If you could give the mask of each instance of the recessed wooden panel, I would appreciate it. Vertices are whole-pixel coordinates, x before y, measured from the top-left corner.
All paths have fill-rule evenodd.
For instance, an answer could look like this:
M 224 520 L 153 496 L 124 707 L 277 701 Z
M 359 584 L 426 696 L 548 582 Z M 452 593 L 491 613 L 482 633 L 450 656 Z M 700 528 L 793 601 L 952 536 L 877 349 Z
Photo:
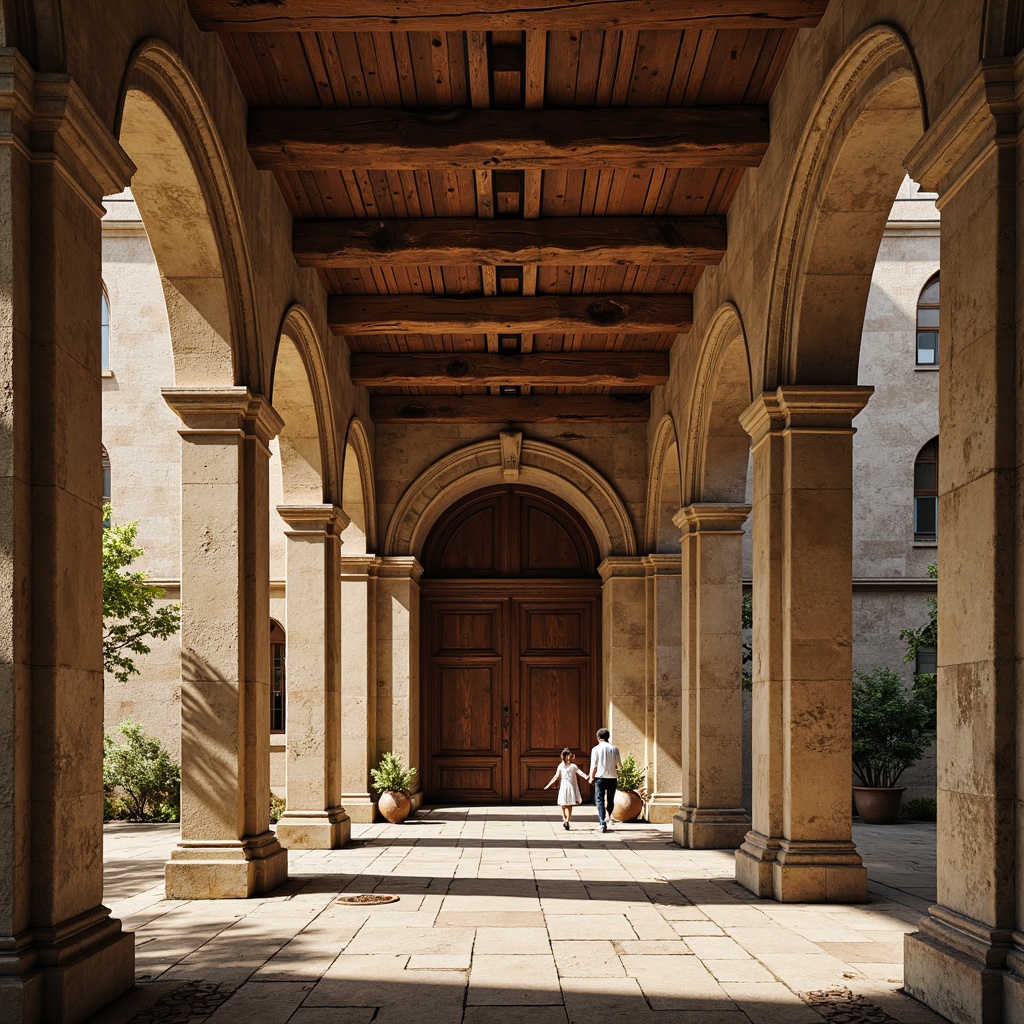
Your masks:
M 523 664 L 520 715 L 522 726 L 522 755 L 547 754 L 555 758 L 563 747 L 577 745 L 580 739 L 580 721 L 583 708 L 583 688 L 586 665 L 558 662 L 546 664 Z
M 433 695 L 436 701 L 437 747 L 439 753 L 495 753 L 496 731 L 494 727 L 496 706 L 501 702 L 500 665 L 471 666 L 467 663 L 447 666 L 438 666 L 433 674 Z
M 559 520 L 547 510 L 527 505 L 523 510 L 521 540 L 523 548 L 522 559 L 523 574 L 535 575 L 562 574 L 568 572 L 582 573 L 585 568 L 584 557 L 579 549 L 578 538 L 573 536 Z
M 556 606 L 552 608 L 524 606 L 522 610 L 523 636 L 524 648 L 522 653 L 527 656 L 555 651 L 583 655 L 589 653 L 589 607 Z
M 474 510 L 445 540 L 438 559 L 439 567 L 442 572 L 457 570 L 479 573 L 498 573 L 499 511 L 496 501 Z
M 435 632 L 436 654 L 447 655 L 471 652 L 477 654 L 488 653 L 498 655 L 501 649 L 499 608 L 495 606 L 478 610 L 455 608 L 440 609 L 436 611 L 432 627 Z

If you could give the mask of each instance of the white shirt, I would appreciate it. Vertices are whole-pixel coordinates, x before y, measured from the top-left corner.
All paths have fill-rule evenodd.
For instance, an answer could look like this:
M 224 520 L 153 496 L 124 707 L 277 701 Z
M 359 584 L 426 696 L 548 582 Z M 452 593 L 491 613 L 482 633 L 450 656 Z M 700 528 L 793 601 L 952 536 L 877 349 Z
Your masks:
M 590 774 L 595 777 L 616 778 L 616 769 L 621 763 L 621 757 L 618 748 L 607 741 L 602 740 L 592 748 Z

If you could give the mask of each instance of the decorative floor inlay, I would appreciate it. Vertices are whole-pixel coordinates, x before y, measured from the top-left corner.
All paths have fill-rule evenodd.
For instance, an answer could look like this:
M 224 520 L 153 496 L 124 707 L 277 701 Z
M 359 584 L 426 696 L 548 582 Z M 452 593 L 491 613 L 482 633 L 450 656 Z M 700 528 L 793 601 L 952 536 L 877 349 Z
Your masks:
M 900 1023 L 883 1009 L 845 988 L 831 989 L 804 993 L 803 997 L 807 1003 L 820 1013 L 832 1024 L 898 1024 Z
M 366 905 L 372 905 L 387 904 L 397 902 L 400 898 L 398 895 L 374 893 L 367 894 L 347 895 L 338 898 L 335 902 L 339 904 Z
M 237 986 L 197 981 L 191 981 L 183 984 L 131 1018 L 127 1024 L 203 1024 L 233 993 Z

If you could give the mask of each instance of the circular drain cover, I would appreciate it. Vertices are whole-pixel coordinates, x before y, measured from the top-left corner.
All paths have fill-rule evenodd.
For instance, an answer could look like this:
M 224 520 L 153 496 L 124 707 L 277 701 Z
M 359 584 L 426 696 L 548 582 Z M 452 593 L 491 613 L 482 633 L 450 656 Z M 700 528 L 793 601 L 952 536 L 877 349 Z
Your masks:
M 338 898 L 335 902 L 339 904 L 370 905 L 376 905 L 392 903 L 398 901 L 400 896 L 391 894 L 372 894 L 362 894 L 348 895 Z

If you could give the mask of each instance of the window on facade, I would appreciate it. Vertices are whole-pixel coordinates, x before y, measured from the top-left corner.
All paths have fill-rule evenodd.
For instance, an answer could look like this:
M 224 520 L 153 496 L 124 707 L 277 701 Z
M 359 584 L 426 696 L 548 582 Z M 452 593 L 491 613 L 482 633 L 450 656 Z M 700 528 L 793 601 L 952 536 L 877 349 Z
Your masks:
M 922 366 L 938 366 L 939 328 L 939 275 L 935 274 L 927 283 L 920 294 L 917 307 L 916 363 Z
M 923 542 L 935 541 L 937 537 L 938 513 L 938 438 L 933 438 L 920 450 L 914 465 L 914 540 Z
M 285 654 L 286 639 L 284 630 L 275 620 L 271 620 L 271 732 L 282 734 L 285 730 L 285 703 L 286 687 Z
M 923 645 L 918 648 L 915 660 L 915 675 L 933 675 L 937 673 L 937 651 L 935 645 Z
M 109 354 L 110 316 L 109 303 L 105 292 L 101 292 L 101 370 L 108 371 L 110 367 Z
M 102 495 L 101 496 L 101 508 L 111 504 L 111 463 L 105 446 L 101 446 Z M 110 517 L 104 517 L 104 527 L 110 527 Z

